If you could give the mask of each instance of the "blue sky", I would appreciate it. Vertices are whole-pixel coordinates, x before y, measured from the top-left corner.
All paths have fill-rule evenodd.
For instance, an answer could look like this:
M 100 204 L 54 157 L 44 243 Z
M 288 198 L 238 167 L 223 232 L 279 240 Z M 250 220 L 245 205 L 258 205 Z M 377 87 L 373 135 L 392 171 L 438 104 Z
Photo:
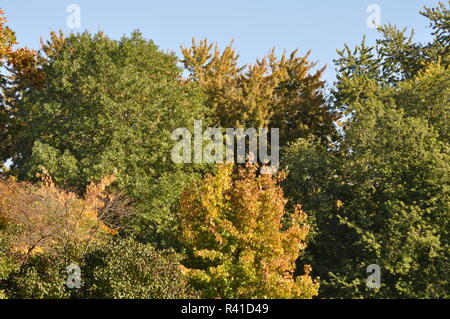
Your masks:
M 276 1 L 258 0 L 229 0 L 225 1 L 199 0 L 184 1 L 180 0 L 151 1 L 137 0 L 118 1 L 112 0 L 0 0 L 0 7 L 5 10 L 11 27 L 15 30 L 21 45 L 39 49 L 39 38 L 48 38 L 49 31 L 61 29 L 66 32 L 71 32 L 65 21 L 69 15 L 66 10 L 70 4 L 77 4 L 81 9 L 81 28 L 74 31 L 87 29 L 94 32 L 102 30 L 113 39 L 140 28 L 145 37 L 152 39 L 161 49 L 174 51 L 178 54 L 180 44 L 188 45 L 194 36 L 198 39 L 207 38 L 218 43 L 222 46 L 234 39 L 235 46 L 240 53 L 242 64 L 249 63 L 264 55 L 274 46 L 280 54 L 285 49 L 289 51 L 298 48 L 302 54 L 312 48 L 312 59 L 320 61 L 320 65 L 328 64 L 329 67 L 325 75 L 326 79 L 332 81 L 334 76 L 332 60 L 336 57 L 336 48 L 343 48 L 344 42 L 353 45 L 359 43 L 365 33 L 370 43 L 374 43 L 377 36 L 375 29 L 368 28 L 366 22 L 369 15 L 366 8 L 371 4 L 378 4 L 381 10 L 381 24 L 391 22 L 401 27 L 407 26 L 415 29 L 417 41 L 428 41 L 430 31 L 426 20 L 418 13 L 424 5 L 435 7 L 437 0 L 303 0 L 280 0 Z

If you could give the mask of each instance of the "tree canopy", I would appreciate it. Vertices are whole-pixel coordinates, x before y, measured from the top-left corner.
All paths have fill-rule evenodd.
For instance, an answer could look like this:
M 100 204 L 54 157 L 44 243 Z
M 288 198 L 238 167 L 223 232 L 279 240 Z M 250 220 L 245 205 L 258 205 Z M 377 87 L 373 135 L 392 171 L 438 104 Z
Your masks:
M 430 41 L 419 44 L 411 32 L 391 24 L 379 27 L 379 39 L 372 45 L 364 38 L 357 47 L 337 50 L 335 83 L 327 83 L 322 79 L 325 68 L 311 61 L 311 51 L 301 57 L 297 50 L 277 56 L 274 49 L 251 65 L 242 65 L 232 42 L 221 51 L 218 44 L 203 40 L 181 48 L 182 57 L 164 51 L 137 31 L 116 40 L 103 33 L 51 33 L 38 52 L 21 46 L 0 8 L 0 298 L 420 298 L 450 298 L 449 268 L 450 252 L 449 144 L 450 82 L 450 1 L 419 12 L 429 20 Z M 245 152 L 246 163 L 175 163 L 171 156 L 180 141 L 173 137 L 180 128 L 189 138 L 182 142 L 198 151 L 209 143 L 204 137 L 213 131 L 220 135 L 226 129 L 279 129 L 280 171 L 257 170 L 268 166 L 254 151 Z M 370 267 L 380 270 L 380 285 L 368 285 Z M 74 265 L 80 280 L 77 288 L 67 284 Z M 195 132 L 195 121 L 212 130 Z M 219 149 L 229 143 L 220 137 Z

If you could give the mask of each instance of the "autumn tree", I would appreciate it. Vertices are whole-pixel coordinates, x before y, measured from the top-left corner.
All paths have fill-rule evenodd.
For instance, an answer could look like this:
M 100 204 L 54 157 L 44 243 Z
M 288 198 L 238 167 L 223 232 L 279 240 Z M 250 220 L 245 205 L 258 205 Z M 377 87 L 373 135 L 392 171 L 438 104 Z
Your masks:
M 58 189 L 47 175 L 41 186 L 24 182 L 6 181 L 0 181 L 0 230 L 4 235 L 9 234 L 9 244 L 11 248 L 8 256 L 13 256 L 19 263 L 25 264 L 30 256 L 45 252 L 49 255 L 69 261 L 73 257 L 79 257 L 92 243 L 101 242 L 118 232 L 114 229 L 109 227 L 105 224 L 112 214 L 102 214 L 105 204 L 114 195 L 105 193 L 105 188 L 114 180 L 114 176 L 105 177 L 100 183 L 89 185 L 84 196 L 80 198 L 77 194 Z
M 198 43 L 193 39 L 191 47 L 182 47 L 184 67 L 189 71 L 189 80 L 199 84 L 207 96 L 206 104 L 214 125 L 225 128 L 230 127 L 271 127 L 280 129 L 280 146 L 301 137 L 316 136 L 321 138 L 323 142 L 328 143 L 335 133 L 333 122 L 337 117 L 337 113 L 325 105 L 323 95 L 324 83 L 321 79 L 324 68 L 312 72 L 316 64 L 309 61 L 310 51 L 303 57 L 297 56 L 297 50 L 288 55 L 284 54 L 279 58 L 275 56 L 275 49 L 254 64 L 246 66 L 240 66 L 238 60 L 239 56 L 230 43 L 222 52 L 218 46 L 203 40 Z
M 114 176 L 107 176 L 98 184 L 91 183 L 82 197 L 74 193 L 57 188 L 49 176 L 43 176 L 43 181 L 39 184 L 34 184 L 9 180 L 0 181 L 0 290 L 6 291 L 7 295 L 14 298 L 67 298 L 74 295 L 75 291 L 70 291 L 66 285 L 67 274 L 66 267 L 73 263 L 81 263 L 86 253 L 92 245 L 104 245 L 117 233 L 120 219 L 128 216 L 130 207 L 123 197 L 106 191 L 106 187 L 114 180 Z
M 117 228 L 111 228 L 119 219 L 127 216 L 128 204 L 123 197 L 104 191 L 113 181 L 115 176 L 107 176 L 98 184 L 91 183 L 82 198 L 75 194 L 57 188 L 47 175 L 42 185 L 11 181 L 0 181 L 0 297 L 26 298 L 175 298 L 196 297 L 196 293 L 188 286 L 179 262 L 182 256 L 172 251 L 158 251 L 152 245 L 139 243 L 130 238 L 123 240 L 114 240 L 113 235 L 117 233 Z M 69 289 L 66 284 L 68 276 L 66 267 L 73 262 L 81 266 L 81 288 Z
M 257 176 L 257 166 L 248 164 L 234 173 L 232 165 L 222 165 L 216 175 L 207 177 L 203 182 L 183 193 L 179 215 L 183 238 L 189 250 L 191 258 L 185 263 L 187 275 L 194 287 L 206 298 L 310 298 L 317 295 L 318 284 L 310 277 L 310 266 L 304 265 L 304 275 L 294 277 L 295 262 L 305 245 L 304 240 L 310 227 L 305 223 L 306 215 L 297 207 L 296 211 L 289 216 L 289 221 L 285 225 L 284 220 L 286 212 L 284 208 L 286 201 L 276 178 L 269 175 Z
M 43 74 L 37 69 L 37 52 L 26 48 L 15 48 L 18 44 L 14 31 L 9 28 L 6 24 L 7 20 L 4 11 L 0 8 L 0 166 L 11 156 L 11 150 L 14 144 L 16 137 L 15 135 L 20 124 L 17 122 L 11 123 L 15 113 L 10 104 L 14 97 L 12 93 L 12 87 L 16 87 L 19 77 L 22 83 L 28 83 L 29 86 L 40 86 L 43 80 Z
M 33 81 L 31 82 L 37 85 L 42 79 L 43 74 L 40 74 L 36 68 L 37 56 L 37 52 L 26 48 L 15 48 L 18 44 L 18 42 L 14 31 L 9 28 L 6 24 L 7 20 L 5 16 L 5 12 L 0 8 L 0 67 L 5 68 L 9 71 L 15 70 L 12 75 L 8 76 L 0 73 L 0 84 L 4 87 L 9 81 L 13 81 L 18 75 Z

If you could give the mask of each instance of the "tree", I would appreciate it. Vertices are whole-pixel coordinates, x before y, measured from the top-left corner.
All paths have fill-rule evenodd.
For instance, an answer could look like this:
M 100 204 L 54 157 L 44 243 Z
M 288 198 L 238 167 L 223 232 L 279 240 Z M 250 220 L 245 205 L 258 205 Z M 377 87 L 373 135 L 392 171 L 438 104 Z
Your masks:
M 285 187 L 288 198 L 294 203 L 300 203 L 313 217 L 314 231 L 310 239 L 307 254 L 316 274 L 321 277 L 321 296 L 353 298 L 357 297 L 400 298 L 447 298 L 449 285 L 447 277 L 449 244 L 448 228 L 450 207 L 448 198 L 449 174 L 448 140 L 438 133 L 446 133 L 441 121 L 437 121 L 434 115 L 448 113 L 448 104 L 439 104 L 448 85 L 436 85 L 437 97 L 424 103 L 421 96 L 431 94 L 423 89 L 430 78 L 444 80 L 450 72 L 432 65 L 426 74 L 401 84 L 398 90 L 375 86 L 374 92 L 366 91 L 367 96 L 363 102 L 351 103 L 352 116 L 348 121 L 344 139 L 337 149 L 327 150 L 313 141 L 300 140 L 288 149 L 286 164 L 289 168 L 289 175 Z M 378 290 L 370 290 L 365 286 L 366 266 L 377 263 L 382 269 L 382 287 Z M 414 103 L 412 97 L 419 97 Z M 416 87 L 412 95 L 411 87 Z
M 135 203 L 136 216 L 133 225 L 141 240 L 149 240 L 162 245 L 170 245 L 174 226 L 171 211 L 184 187 L 196 177 L 192 168 L 174 164 L 170 159 L 171 149 L 175 142 L 171 138 L 172 131 L 179 127 L 191 127 L 195 119 L 203 119 L 202 95 L 194 85 L 181 83 L 181 73 L 174 55 L 161 52 L 153 42 L 143 39 L 139 32 L 135 32 L 129 37 L 124 37 L 119 41 L 113 40 L 100 33 L 93 35 L 87 32 L 80 34 L 51 34 L 51 40 L 43 44 L 38 67 L 45 75 L 45 82 L 41 88 L 31 88 L 19 77 L 13 89 L 9 90 L 11 101 L 8 106 L 15 115 L 7 118 L 13 143 L 10 149 L 1 155 L 13 160 L 12 172 L 22 180 L 35 181 L 35 176 L 42 166 L 46 167 L 58 186 L 82 193 L 86 186 L 117 170 L 115 188 L 127 194 Z
M 67 274 L 66 268 L 69 264 L 82 262 L 84 254 L 88 251 L 91 245 L 105 244 L 117 232 L 117 228 L 113 228 L 120 219 L 128 215 L 128 203 L 120 196 L 105 192 L 105 188 L 114 180 L 114 176 L 105 177 L 100 183 L 89 185 L 85 194 L 82 198 L 75 194 L 57 188 L 49 177 L 45 176 L 42 185 L 33 184 L 8 180 L 0 181 L 0 289 L 6 291 L 9 297 L 18 298 L 67 298 L 71 296 L 76 296 L 77 292 L 69 289 L 66 285 Z
M 13 49 L 18 43 L 15 34 L 15 32 L 6 25 L 7 20 L 5 17 L 5 12 L 0 8 L 0 67 L 3 68 L 5 67 L 10 70 L 14 69 L 16 71 L 15 75 L 19 75 L 30 80 L 35 84 L 42 80 L 42 75 L 36 68 L 36 62 L 37 52 L 26 48 Z M 10 77 L 0 74 L 0 81 L 1 87 L 4 87 L 10 80 L 15 78 L 14 76 Z
M 11 242 L 9 234 L 6 234 L 4 231 L 5 226 L 4 223 L 0 222 L 0 299 L 4 299 L 7 298 L 4 288 L 2 284 L 9 276 L 13 271 L 17 269 L 17 265 L 12 258 L 9 253 L 11 250 Z
M 364 42 L 353 51 L 348 47 L 338 53 L 342 56 L 337 60 L 338 78 L 333 94 L 333 103 L 346 113 L 342 135 L 333 147 L 324 147 L 314 139 L 299 139 L 286 150 L 285 167 L 289 175 L 283 186 L 291 205 L 300 204 L 309 214 L 312 227 L 304 260 L 312 264 L 315 274 L 321 278 L 320 297 L 340 298 L 448 298 L 449 282 L 447 278 L 449 251 L 448 233 L 449 213 L 448 123 L 450 74 L 448 66 L 448 52 L 442 45 L 447 29 L 448 11 L 442 3 L 437 8 L 427 9 L 422 13 L 431 19 L 436 38 L 428 44 L 417 43 L 391 25 L 380 28 L 383 37 L 376 48 L 370 47 Z M 367 268 L 371 263 L 381 266 L 382 288 L 373 290 L 366 287 Z
M 9 107 L 10 97 L 8 91 L 16 80 L 20 78 L 22 82 L 27 83 L 31 86 L 39 86 L 43 79 L 43 74 L 38 70 L 36 65 L 37 55 L 35 51 L 25 48 L 14 48 L 18 43 L 14 31 L 6 26 L 6 20 L 4 11 L 0 9 L 0 102 L 0 165 L 11 156 L 11 150 L 14 142 L 15 126 L 11 126 L 11 119 L 14 115 L 14 111 Z M 3 70 L 10 73 L 3 74 Z
M 67 281 L 69 277 L 67 270 L 68 263 L 61 259 L 56 258 L 47 252 L 31 256 L 26 263 L 11 272 L 7 278 L 1 282 L 10 298 L 41 299 L 46 298 L 59 299 L 75 298 L 96 299 L 100 298 L 143 299 L 196 298 L 197 294 L 189 287 L 183 274 L 179 263 L 181 256 L 170 250 L 159 251 L 149 244 L 141 244 L 129 238 L 127 239 L 118 239 L 103 243 L 98 242 L 85 251 L 77 263 L 80 267 L 81 287 L 72 289 L 67 286 Z
M 77 291 L 69 289 L 66 284 L 68 277 L 66 269 L 68 265 L 64 260 L 56 258 L 50 254 L 44 252 L 30 257 L 25 264 L 23 264 L 10 274 L 7 279 L 2 282 L 2 286 L 5 286 L 8 297 L 19 299 L 64 299 L 69 298 L 77 293 Z
M 105 187 L 113 181 L 114 177 L 110 176 L 103 179 L 100 183 L 89 185 L 83 199 L 75 194 L 58 189 L 49 177 L 45 179 L 43 185 L 39 186 L 24 182 L 6 181 L 0 181 L 0 232 L 9 238 L 8 244 L 11 248 L 7 251 L 7 255 L 14 258 L 20 264 L 25 264 L 29 257 L 43 252 L 54 258 L 63 260 L 68 263 L 80 257 L 90 244 L 101 242 L 118 232 L 106 225 L 108 216 L 101 214 L 108 197 L 115 196 L 105 194 Z
M 250 127 L 257 128 L 268 127 L 280 129 L 280 145 L 285 145 L 289 142 L 301 137 L 318 136 L 326 143 L 336 135 L 333 122 L 337 117 L 337 113 L 327 107 L 324 101 L 323 92 L 324 82 L 320 79 L 325 68 L 320 69 L 313 74 L 312 69 L 317 65 L 308 61 L 310 52 L 303 57 L 297 57 L 297 49 L 288 56 L 284 53 L 281 58 L 277 58 L 273 49 L 269 54 L 252 65 L 246 66 L 238 66 L 238 55 L 230 44 L 221 53 L 217 45 L 210 44 L 207 40 L 203 40 L 198 43 L 193 39 L 191 47 L 182 47 L 184 67 L 189 71 L 189 81 L 198 83 L 206 94 L 206 104 L 214 125 L 225 128 L 232 127 Z
M 437 132 L 438 138 L 443 142 L 448 142 L 450 139 L 448 117 L 450 113 L 450 65 L 446 66 L 439 62 L 428 65 L 424 70 L 419 72 L 414 79 L 400 83 L 400 89 L 394 96 L 396 102 L 404 111 L 408 115 L 426 120 L 433 128 Z
M 282 223 L 286 213 L 284 209 L 286 201 L 276 179 L 270 175 L 256 176 L 257 165 L 247 164 L 246 168 L 239 168 L 237 173 L 233 174 L 233 165 L 222 165 L 218 170 L 217 175 L 207 177 L 203 182 L 183 193 L 179 215 L 183 238 L 187 245 L 190 256 L 185 264 L 187 276 L 194 287 L 206 298 L 310 298 L 317 295 L 318 284 L 310 277 L 310 267 L 305 264 L 303 276 L 294 277 L 295 262 L 300 253 L 305 247 L 304 240 L 310 227 L 304 223 L 306 216 L 298 206 L 294 214 L 290 214 L 288 225 Z
M 432 8 L 425 7 L 421 14 L 430 20 L 430 26 L 433 30 L 434 41 L 434 45 L 438 51 L 443 52 L 442 54 L 445 58 L 447 66 L 450 61 L 449 59 L 450 33 L 450 9 L 446 7 L 445 2 L 439 2 L 439 3 L 436 7 Z M 449 0 L 446 4 L 450 4 Z
M 381 26 L 379 30 L 381 38 L 377 40 L 377 46 L 367 46 L 364 36 L 362 43 L 353 49 L 346 45 L 343 50 L 338 50 L 339 58 L 335 60 L 337 71 L 337 80 L 333 94 L 334 107 L 346 113 L 346 108 L 353 100 L 363 98 L 368 84 L 367 79 L 371 79 L 382 85 L 397 86 L 401 81 L 413 79 L 429 65 L 439 63 L 445 68 L 450 65 L 449 37 L 450 31 L 450 12 L 444 3 L 440 2 L 436 8 L 425 8 L 419 13 L 429 19 L 432 30 L 433 39 L 427 43 L 418 43 L 414 41 L 414 30 L 407 34 L 407 27 L 402 30 L 391 24 Z

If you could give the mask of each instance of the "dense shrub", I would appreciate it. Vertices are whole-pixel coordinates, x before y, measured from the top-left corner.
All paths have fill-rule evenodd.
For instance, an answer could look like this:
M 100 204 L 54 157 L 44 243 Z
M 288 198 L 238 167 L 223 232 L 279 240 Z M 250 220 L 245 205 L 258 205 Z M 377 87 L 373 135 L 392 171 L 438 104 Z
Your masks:
M 142 244 L 130 239 L 115 241 L 105 246 L 99 246 L 90 250 L 84 259 L 82 270 L 84 296 L 90 298 L 140 298 L 150 299 L 189 298 L 197 296 L 188 285 L 184 277 L 180 263 L 180 256 L 169 250 L 159 251 L 149 244 Z

